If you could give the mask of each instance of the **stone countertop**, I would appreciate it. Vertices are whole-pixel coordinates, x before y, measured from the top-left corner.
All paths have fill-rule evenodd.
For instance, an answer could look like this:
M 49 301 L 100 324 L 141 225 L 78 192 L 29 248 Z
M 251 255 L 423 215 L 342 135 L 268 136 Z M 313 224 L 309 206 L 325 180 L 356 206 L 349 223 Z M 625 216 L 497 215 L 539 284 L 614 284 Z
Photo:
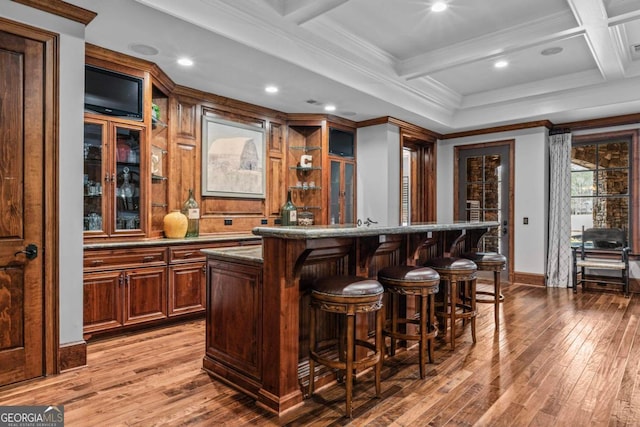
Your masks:
M 210 249 L 203 249 L 200 251 L 210 257 L 213 257 L 217 259 L 221 259 L 235 261 L 241 260 L 242 261 L 249 261 L 255 263 L 263 263 L 263 254 L 261 245 L 254 245 L 252 246 L 246 246 Z
M 203 244 L 233 242 L 247 242 L 247 244 L 252 244 L 259 243 L 260 239 L 255 235 L 243 233 L 231 233 L 227 234 L 220 234 L 202 235 L 198 237 L 177 239 L 161 238 L 138 239 L 112 242 L 114 241 L 85 242 L 84 249 L 112 249 L 132 247 L 147 247 L 190 244 Z
M 353 225 L 301 226 L 257 227 L 252 230 L 253 234 L 265 237 L 271 237 L 287 239 L 309 239 L 351 237 L 357 237 L 383 235 L 408 234 L 426 232 L 449 231 L 476 229 L 498 227 L 499 223 L 495 221 L 477 222 L 462 222 L 442 223 L 421 223 L 402 226 L 362 226 L 358 227 Z

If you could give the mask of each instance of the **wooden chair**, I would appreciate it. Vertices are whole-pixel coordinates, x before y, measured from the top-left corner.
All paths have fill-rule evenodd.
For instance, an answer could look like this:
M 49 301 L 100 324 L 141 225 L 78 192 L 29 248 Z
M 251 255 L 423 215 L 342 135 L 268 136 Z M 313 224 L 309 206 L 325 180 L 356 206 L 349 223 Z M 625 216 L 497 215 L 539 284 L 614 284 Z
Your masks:
M 376 279 L 365 279 L 355 276 L 330 276 L 315 280 L 311 294 L 311 303 L 309 343 L 309 383 L 308 392 L 309 396 L 313 395 L 315 383 L 315 364 L 318 363 L 345 373 L 346 399 L 346 416 L 352 418 L 352 401 L 353 377 L 355 372 L 374 367 L 374 373 L 376 396 L 380 398 L 381 390 L 381 372 L 383 360 L 382 347 L 382 328 L 383 318 L 382 303 L 384 288 Z M 321 353 L 317 348 L 316 314 L 320 311 L 339 314 L 346 316 L 346 330 L 341 331 L 339 335 L 345 338 L 345 342 L 338 343 L 339 354 L 336 358 L 329 354 Z M 361 339 L 356 338 L 356 314 L 366 315 L 371 312 L 375 312 L 375 328 L 374 343 Z M 367 350 L 369 355 L 357 359 L 358 353 L 357 348 Z
M 578 285 L 582 284 L 584 290 L 585 284 L 589 282 L 604 286 L 608 284 L 620 285 L 626 297 L 629 297 L 629 259 L 628 254 L 630 249 L 627 245 L 626 232 L 618 228 L 590 228 L 585 230 L 583 226 L 582 241 L 579 247 L 573 247 L 573 291 L 577 292 Z M 620 275 L 597 274 L 603 271 L 618 271 Z
M 425 367 L 427 355 L 432 364 L 434 357 L 434 340 L 437 335 L 437 329 L 435 319 L 435 295 L 439 289 L 440 275 L 432 268 L 401 265 L 385 267 L 378 272 L 378 280 L 384 287 L 388 294 L 391 317 L 383 326 L 383 336 L 390 336 L 390 356 L 395 356 L 396 340 L 417 340 L 419 345 L 419 366 L 420 378 L 424 378 L 426 373 Z M 400 314 L 400 302 L 401 298 L 405 299 L 410 297 L 418 297 L 419 305 L 417 312 L 418 317 Z M 406 325 L 418 325 L 418 330 L 412 333 L 406 330 Z

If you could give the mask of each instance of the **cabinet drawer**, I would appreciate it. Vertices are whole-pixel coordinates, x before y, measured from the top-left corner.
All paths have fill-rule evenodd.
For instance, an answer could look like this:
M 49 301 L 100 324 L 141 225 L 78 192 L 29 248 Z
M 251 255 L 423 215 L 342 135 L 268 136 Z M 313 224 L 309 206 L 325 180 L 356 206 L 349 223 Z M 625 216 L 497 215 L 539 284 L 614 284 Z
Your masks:
M 140 249 L 125 249 L 85 251 L 84 258 L 84 265 L 85 271 L 94 271 L 106 269 L 122 268 L 126 268 L 144 266 L 161 266 L 166 265 L 166 248 L 142 248 Z
M 188 261 L 203 261 L 206 259 L 206 255 L 199 251 L 207 246 L 199 246 L 197 247 L 180 247 L 170 248 L 170 255 L 169 262 L 172 263 Z

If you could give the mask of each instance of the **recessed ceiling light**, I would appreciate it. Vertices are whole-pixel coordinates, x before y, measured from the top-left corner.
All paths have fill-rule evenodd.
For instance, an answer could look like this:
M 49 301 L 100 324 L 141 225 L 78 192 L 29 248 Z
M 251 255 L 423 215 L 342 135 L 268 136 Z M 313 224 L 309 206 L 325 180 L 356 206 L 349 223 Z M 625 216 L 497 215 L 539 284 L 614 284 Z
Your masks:
M 324 108 L 325 111 L 334 111 L 336 110 L 336 106 L 334 105 L 329 104 L 328 106 L 327 104 Z
M 184 57 L 180 58 L 177 61 L 178 64 L 184 66 L 191 66 L 195 63 L 191 59 Z
M 435 3 L 431 6 L 431 10 L 434 12 L 441 12 L 447 9 L 447 4 L 444 2 L 443 2 L 440 1 Z
M 553 47 L 547 48 L 541 51 L 541 55 L 545 56 L 549 56 L 557 54 L 562 52 L 564 48 L 560 47 L 556 46 L 557 47 Z
M 496 68 L 504 68 L 508 66 L 508 61 L 504 60 L 500 60 L 496 62 L 495 61 L 494 66 Z
M 279 89 L 275 86 L 274 85 L 270 85 L 265 87 L 265 91 L 268 93 L 277 93 Z

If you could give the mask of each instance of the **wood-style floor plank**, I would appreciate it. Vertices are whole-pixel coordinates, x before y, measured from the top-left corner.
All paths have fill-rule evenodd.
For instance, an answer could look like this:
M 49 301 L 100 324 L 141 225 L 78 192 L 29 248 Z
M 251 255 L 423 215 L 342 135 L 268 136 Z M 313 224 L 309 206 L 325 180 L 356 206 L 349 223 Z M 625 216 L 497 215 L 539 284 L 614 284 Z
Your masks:
M 358 378 L 354 386 L 353 419 L 344 418 L 344 388 L 335 384 L 322 388 L 312 397 L 280 418 L 257 406 L 251 398 L 212 378 L 201 369 L 204 350 L 204 323 L 200 320 L 92 342 L 88 345 L 88 366 L 59 375 L 0 388 L 0 405 L 64 404 L 66 426 L 242 426 L 246 425 L 335 426 L 570 426 L 581 425 L 638 426 L 640 420 L 640 294 L 627 298 L 618 293 L 590 291 L 573 294 L 570 289 L 548 289 L 515 284 L 505 286 L 499 328 L 494 327 L 492 305 L 481 304 L 477 324 L 477 344 L 472 343 L 468 326 L 461 331 L 454 352 L 442 336 L 437 338 L 434 364 L 427 365 L 426 379 L 419 379 L 416 348 L 402 351 L 384 362 L 382 398 L 375 398 L 372 374 L 368 372 Z

